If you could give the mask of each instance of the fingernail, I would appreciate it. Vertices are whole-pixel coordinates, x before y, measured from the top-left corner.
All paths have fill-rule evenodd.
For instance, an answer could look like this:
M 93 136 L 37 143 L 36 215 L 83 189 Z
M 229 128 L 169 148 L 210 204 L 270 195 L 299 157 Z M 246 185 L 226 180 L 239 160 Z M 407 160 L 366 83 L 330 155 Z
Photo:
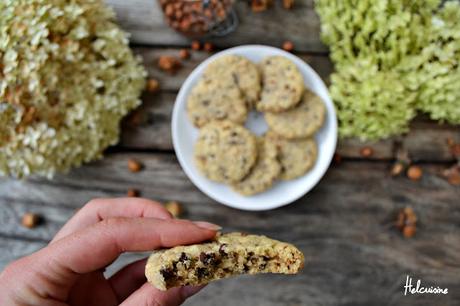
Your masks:
M 206 286 L 204 285 L 200 286 L 188 286 L 182 287 L 183 292 L 186 297 L 189 297 L 195 294 L 201 290 Z
M 199 227 L 202 228 L 215 231 L 218 231 L 222 229 L 222 227 L 218 225 L 212 223 L 201 221 L 194 221 L 193 223 Z

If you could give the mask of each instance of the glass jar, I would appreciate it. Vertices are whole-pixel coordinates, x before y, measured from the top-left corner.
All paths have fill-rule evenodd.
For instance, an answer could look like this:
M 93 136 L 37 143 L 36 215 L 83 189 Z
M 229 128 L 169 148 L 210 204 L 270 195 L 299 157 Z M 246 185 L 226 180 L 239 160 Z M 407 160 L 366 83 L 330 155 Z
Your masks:
M 163 10 L 167 23 L 175 30 L 187 36 L 192 37 L 217 36 L 223 36 L 233 31 L 238 26 L 238 20 L 234 8 L 234 0 L 159 0 L 160 5 Z

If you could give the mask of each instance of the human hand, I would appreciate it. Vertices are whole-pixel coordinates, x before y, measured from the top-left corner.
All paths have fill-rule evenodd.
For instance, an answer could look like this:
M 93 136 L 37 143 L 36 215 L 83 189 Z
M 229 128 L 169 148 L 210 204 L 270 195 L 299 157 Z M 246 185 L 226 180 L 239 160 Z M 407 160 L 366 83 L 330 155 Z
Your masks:
M 185 299 L 199 291 L 201 287 L 190 287 L 175 288 L 162 292 L 146 282 L 144 274 L 145 259 L 128 265 L 107 280 L 103 274 L 104 268 L 109 265 L 123 252 L 136 251 L 148 251 L 164 247 L 196 243 L 213 238 L 220 227 L 206 222 L 195 222 L 173 219 L 169 213 L 159 204 L 150 200 L 134 198 L 125 198 L 121 199 L 99 199 L 91 201 L 64 225 L 48 246 L 26 257 L 20 259 L 8 265 L 0 275 L 0 306 L 18 305 L 37 306 L 92 305 L 105 306 L 119 305 L 128 306 L 147 306 L 180 305 Z

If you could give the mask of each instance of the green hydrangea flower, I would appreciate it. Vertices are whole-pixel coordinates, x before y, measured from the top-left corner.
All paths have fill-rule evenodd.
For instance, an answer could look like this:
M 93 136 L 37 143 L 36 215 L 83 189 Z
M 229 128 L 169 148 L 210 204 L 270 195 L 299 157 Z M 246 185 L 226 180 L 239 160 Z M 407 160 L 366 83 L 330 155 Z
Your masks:
M 338 108 L 341 135 L 347 137 L 358 137 L 362 139 L 378 139 L 405 132 L 410 120 L 415 114 L 416 109 L 429 113 L 432 119 L 460 123 L 460 94 L 459 85 L 460 39 L 460 3 L 456 1 L 424 0 L 345 0 L 341 1 L 327 0 L 316 0 L 316 9 L 321 19 L 322 40 L 330 46 L 331 56 L 337 70 L 332 77 L 331 94 Z
M 1 0 L 0 5 L 0 175 L 22 177 L 34 174 L 50 177 L 57 171 L 63 171 L 101 157 L 103 150 L 118 141 L 120 119 L 140 103 L 139 96 L 144 86 L 146 74 L 138 58 L 134 57 L 128 45 L 127 34 L 121 31 L 114 22 L 114 12 L 103 4 L 101 0 Z

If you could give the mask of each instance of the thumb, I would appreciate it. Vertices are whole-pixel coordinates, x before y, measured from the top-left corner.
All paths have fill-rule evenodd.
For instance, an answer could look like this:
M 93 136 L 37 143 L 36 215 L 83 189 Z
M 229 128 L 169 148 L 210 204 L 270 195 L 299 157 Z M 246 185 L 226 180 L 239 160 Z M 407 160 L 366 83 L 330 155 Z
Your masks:
M 166 291 L 161 291 L 157 289 L 149 283 L 145 283 L 145 284 L 124 301 L 120 306 L 135 306 L 144 305 L 167 306 L 176 306 L 180 305 L 188 298 L 200 291 L 205 286 L 189 286 L 172 288 Z

